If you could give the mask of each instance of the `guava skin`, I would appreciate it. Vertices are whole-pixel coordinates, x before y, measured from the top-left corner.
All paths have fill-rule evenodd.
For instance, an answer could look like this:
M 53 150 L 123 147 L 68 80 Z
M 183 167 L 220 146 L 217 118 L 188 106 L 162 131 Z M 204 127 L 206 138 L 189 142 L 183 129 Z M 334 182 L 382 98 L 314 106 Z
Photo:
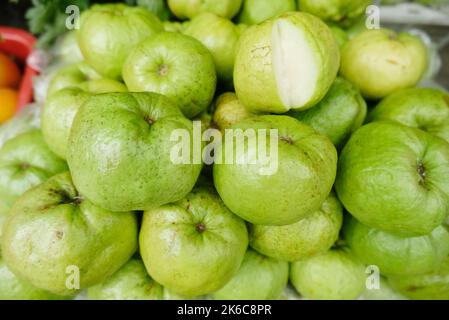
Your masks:
M 366 8 L 372 4 L 372 0 L 298 0 L 298 7 L 300 11 L 307 12 L 316 16 L 329 23 L 335 23 L 344 27 L 351 26 L 357 19 L 365 14 Z
M 0 197 L 2 202 L 6 208 L 10 208 L 18 197 L 31 188 L 43 182 L 52 176 L 67 170 L 67 163 L 50 151 L 44 140 L 41 131 L 37 129 L 33 129 L 25 132 L 6 142 L 0 150 Z
M 349 41 L 349 37 L 346 31 L 338 27 L 334 26 L 333 26 L 330 28 L 338 44 L 340 49 L 342 49 L 347 42 Z
M 391 286 L 402 294 L 411 299 L 416 300 L 449 300 L 449 258 L 446 258 L 436 269 L 431 272 L 422 275 L 410 276 L 392 276 L 388 278 L 388 281 Z
M 153 13 L 146 9 L 141 7 L 130 7 L 123 4 L 104 4 L 102 5 L 94 5 L 89 10 L 84 12 L 81 17 L 80 28 L 78 31 L 78 44 L 86 62 L 99 73 L 106 77 L 113 79 L 120 79 L 121 77 L 123 63 L 133 48 L 145 39 L 149 38 L 164 30 L 161 22 Z
M 101 79 L 101 75 L 100 75 L 88 65 L 84 62 L 77 63 L 65 66 L 58 70 L 51 80 L 48 87 L 47 92 L 47 96 L 50 97 L 55 93 L 63 89 L 75 87 L 78 88 L 88 81 L 92 80 Z
M 156 93 L 111 93 L 93 96 L 81 107 L 74 121 L 69 138 L 68 161 L 74 183 L 82 194 L 101 207 L 113 211 L 123 211 L 144 210 L 182 199 L 193 188 L 202 168 L 202 164 L 175 164 L 171 158 L 171 150 L 181 142 L 170 140 L 174 130 L 186 130 L 190 135 L 190 152 L 192 156 L 192 135 L 193 125 L 170 100 Z
M 274 1 L 270 0 L 244 0 L 243 3 L 242 9 L 237 19 L 239 23 L 250 25 L 257 24 L 274 17 L 280 14 L 291 11 L 296 11 L 297 7 L 296 4 L 296 0 L 278 0 Z
M 203 187 L 194 189 L 187 197 L 175 203 L 162 206 L 151 210 L 145 211 L 140 234 L 140 252 L 148 273 L 158 282 L 168 289 L 181 295 L 192 296 L 198 296 L 214 292 L 222 287 L 232 278 L 239 268 L 243 260 L 248 244 L 248 236 L 245 223 L 228 209 L 212 189 Z
M 114 273 L 131 258 L 137 248 L 137 241 L 138 229 L 136 215 L 130 212 L 115 213 L 99 208 L 79 194 L 72 183 L 70 173 L 63 173 L 53 177 L 42 184 L 30 190 L 18 199 L 4 225 L 2 241 L 2 253 L 6 264 L 17 276 L 37 287 L 56 294 L 72 296 L 79 292 L 66 284 L 71 273 L 67 271 L 70 266 L 78 266 L 80 281 L 80 290 L 101 282 Z
M 37 288 L 26 282 L 20 279 L 10 271 L 0 256 L 0 300 L 56 300 L 67 299 L 67 297 L 62 297 Z
M 239 11 L 243 0 L 168 0 L 168 5 L 172 13 L 178 18 L 182 20 L 188 19 L 192 19 L 198 15 L 202 13 L 207 12 L 215 14 L 222 17 L 230 19 L 234 17 Z
M 292 111 L 291 115 L 302 122 L 310 126 L 320 133 L 329 137 L 333 144 L 340 148 L 345 143 L 352 133 L 358 129 L 364 123 L 367 113 L 367 104 L 356 87 L 346 80 L 339 77 L 335 81 L 326 95 L 316 106 L 311 109 L 304 111 Z
M 291 117 L 283 116 L 268 115 L 249 118 L 231 127 L 233 129 L 255 129 L 256 138 L 260 134 L 258 129 L 266 129 L 268 135 L 271 129 L 278 129 L 278 150 L 277 171 L 264 175 L 260 174 L 261 170 L 270 166 L 260 159 L 256 159 L 256 164 L 239 164 L 235 161 L 231 164 L 221 163 L 215 163 L 213 170 L 215 187 L 226 205 L 233 212 L 248 222 L 259 225 L 272 225 L 281 226 L 295 223 L 318 210 L 329 194 L 335 179 L 336 172 L 337 154 L 335 148 L 327 137 L 320 135 L 308 126 Z M 217 159 L 226 159 L 226 138 L 222 146 L 216 151 Z M 234 144 L 234 159 L 237 154 L 236 142 Z M 267 150 L 269 150 L 270 139 L 267 137 Z
M 255 115 L 250 113 L 239 101 L 235 93 L 231 92 L 226 92 L 218 97 L 216 101 L 215 100 L 215 105 L 212 119 L 214 124 L 221 130 L 223 131 L 240 122 Z
M 350 219 L 346 222 L 343 230 L 344 238 L 351 249 L 358 258 L 367 265 L 375 265 L 379 267 L 381 273 L 385 275 L 413 275 L 425 273 L 433 270 L 449 255 L 449 232 L 447 228 L 443 226 L 439 226 L 428 235 L 407 238 L 394 235 L 389 233 L 365 226 L 354 219 Z
M 292 225 L 280 226 L 270 226 L 250 225 L 249 229 L 250 241 L 250 246 L 254 249 L 263 254 L 272 258 L 291 262 L 307 258 L 312 256 L 329 250 L 338 239 L 343 220 L 342 206 L 334 194 L 332 194 L 325 200 L 320 209 L 309 216 Z
M 364 97 L 371 99 L 380 99 L 391 94 L 395 91 L 415 86 L 420 80 L 427 69 L 428 59 L 427 48 L 418 37 L 410 34 L 404 33 L 397 34 L 393 31 L 386 29 L 380 29 L 378 30 L 370 30 L 362 32 L 350 40 L 344 47 L 342 51 L 340 74 L 358 87 L 359 87 Z
M 186 117 L 191 119 L 205 110 L 211 103 L 215 93 L 217 78 L 214 61 L 210 52 L 198 40 L 186 35 L 170 32 L 164 32 L 144 41 L 133 50 L 128 57 L 123 67 L 123 78 L 130 92 L 154 92 L 162 94 L 174 100 Z
M 216 68 L 218 79 L 225 84 L 228 84 L 232 82 L 236 49 L 238 41 L 240 37 L 240 29 L 229 20 L 210 13 L 204 13 L 193 18 L 185 29 L 183 33 L 192 37 L 198 40 L 211 52 Z
M 389 120 L 398 122 L 408 126 L 418 128 L 432 134 L 440 137 L 449 142 L 449 95 L 441 90 L 430 88 L 412 88 L 402 90 L 391 94 L 380 102 L 375 109 L 370 112 L 368 119 L 370 122 L 375 121 L 384 121 Z
M 353 300 L 358 298 L 363 292 L 365 288 L 365 268 L 349 251 L 342 249 L 334 249 L 322 254 L 315 255 L 309 258 L 292 263 L 290 269 L 290 281 L 298 292 L 306 299 L 321 300 Z
M 88 289 L 88 298 L 94 300 L 162 300 L 163 296 L 163 287 L 152 279 L 148 274 L 142 261 L 138 259 L 132 259 L 123 266 L 123 267 L 101 284 L 99 284 Z
M 407 237 L 426 235 L 443 223 L 449 211 L 449 145 L 446 141 L 418 129 L 407 127 L 397 123 L 389 122 L 375 122 L 364 126 L 354 133 L 340 154 L 338 174 L 336 181 L 336 190 L 340 200 L 348 211 L 363 224 L 400 236 Z
M 127 90 L 123 84 L 117 81 L 108 79 L 97 79 L 81 83 L 79 88 L 73 87 L 63 89 L 56 92 L 47 99 L 41 114 L 41 126 L 43 135 L 46 142 L 51 150 L 60 157 L 66 159 L 68 139 L 71 127 L 75 116 L 82 104 L 87 101 L 92 94 L 111 92 L 126 92 Z
M 289 266 L 288 262 L 279 261 L 262 255 L 250 249 L 246 253 L 240 268 L 231 280 L 222 288 L 213 294 L 213 298 L 217 300 L 273 300 L 278 298 L 282 293 L 287 284 L 289 276 Z
M 340 60 L 340 50 L 332 32 L 326 24 L 316 17 L 306 13 L 298 12 L 289 12 L 250 27 L 241 35 L 237 51 L 234 72 L 234 83 L 237 95 L 242 104 L 249 110 L 255 113 L 285 113 L 291 109 L 304 110 L 311 108 L 322 99 L 335 79 L 339 68 Z M 276 83 L 273 60 L 272 27 L 278 21 L 287 21 L 304 32 L 306 39 L 315 52 L 314 56 L 319 62 L 320 69 L 314 93 L 305 104 L 289 107 L 283 103 Z

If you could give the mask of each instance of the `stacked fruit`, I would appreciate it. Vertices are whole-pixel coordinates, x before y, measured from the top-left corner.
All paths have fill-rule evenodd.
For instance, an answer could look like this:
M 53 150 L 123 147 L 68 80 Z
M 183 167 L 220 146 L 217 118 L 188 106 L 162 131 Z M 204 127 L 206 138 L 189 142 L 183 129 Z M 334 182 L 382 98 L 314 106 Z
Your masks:
M 382 287 L 390 285 L 410 298 L 449 298 L 448 266 L 449 234 L 445 221 L 449 212 L 449 96 L 440 90 L 415 88 L 427 68 L 427 50 L 419 38 L 385 29 L 351 31 L 350 38 L 345 30 L 360 18 L 370 1 L 301 1 L 298 12 L 296 1 L 209 0 L 199 2 L 168 0 L 171 12 L 184 22 L 162 22 L 147 9 L 116 4 L 97 5 L 82 14 L 77 40 L 85 61 L 61 68 L 51 82 L 42 115 L 41 130 L 31 130 L 7 142 L 0 151 L 0 222 L 1 227 L 0 298 L 54 299 L 71 298 L 85 288 L 90 299 L 273 299 L 282 298 L 288 282 L 306 299 L 354 299 L 377 290 L 375 276 Z M 368 113 L 366 100 L 379 104 Z M 237 15 L 235 24 L 229 19 Z

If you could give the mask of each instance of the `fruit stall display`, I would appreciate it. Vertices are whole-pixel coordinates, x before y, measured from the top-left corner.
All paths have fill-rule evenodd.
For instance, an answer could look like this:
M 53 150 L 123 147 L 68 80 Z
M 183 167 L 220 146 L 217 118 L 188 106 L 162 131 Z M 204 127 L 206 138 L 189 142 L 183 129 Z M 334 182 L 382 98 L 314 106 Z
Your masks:
M 196 1 L 182 0 L 78 1 L 38 0 L 17 2 L 27 8 L 28 31 L 0 26 L 0 299 L 120 299 L 155 300 L 204 299 L 228 300 L 365 299 L 449 299 L 449 52 L 448 48 L 449 1 L 405 1 L 214 0 Z M 380 25 L 371 25 L 377 11 Z

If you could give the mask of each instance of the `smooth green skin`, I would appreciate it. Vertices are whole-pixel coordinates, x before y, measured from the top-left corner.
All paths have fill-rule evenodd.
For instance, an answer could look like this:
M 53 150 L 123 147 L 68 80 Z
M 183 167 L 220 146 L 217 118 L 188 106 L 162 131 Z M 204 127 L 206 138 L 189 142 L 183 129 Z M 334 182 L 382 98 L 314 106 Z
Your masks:
M 92 300 L 162 300 L 163 296 L 163 287 L 151 278 L 148 274 L 142 261 L 138 259 L 132 259 L 113 275 L 102 283 L 88 289 L 88 298 Z
M 243 0 L 168 0 L 168 5 L 172 13 L 178 18 L 182 20 L 191 19 L 200 14 L 206 12 L 212 13 L 222 17 L 230 19 L 234 17 L 239 11 Z
M 47 96 L 50 97 L 57 92 L 63 89 L 68 88 L 76 87 L 77 88 L 84 86 L 86 82 L 92 80 L 101 79 L 100 75 L 84 62 L 78 62 L 80 63 L 71 64 L 63 67 L 57 71 L 50 82 L 47 93 Z
M 352 26 L 346 29 L 345 30 L 346 33 L 349 40 L 350 40 L 359 34 L 368 30 L 369 30 L 366 24 L 366 18 L 364 17 L 360 17 L 360 18 L 356 20 Z
M 340 52 L 338 45 L 329 27 L 319 19 L 307 13 L 295 12 L 290 12 L 250 27 L 241 35 L 237 51 L 234 72 L 234 83 L 237 96 L 243 105 L 249 110 L 256 113 L 270 112 L 275 113 L 286 113 L 290 108 L 283 103 L 278 93 L 272 61 L 272 30 L 274 22 L 278 19 L 284 19 L 289 21 L 300 29 L 304 30 L 310 45 L 316 52 L 318 61 L 321 68 L 315 93 L 305 105 L 294 106 L 290 109 L 304 110 L 312 107 L 323 98 L 335 79 L 339 68 Z
M 189 23 L 190 22 L 183 22 L 185 23 L 179 22 L 165 21 L 164 23 L 163 21 L 164 31 L 169 32 L 183 32 Z
M 44 290 L 39 289 L 24 281 L 20 279 L 12 273 L 6 265 L 0 256 L 0 300 L 55 300 L 68 299 L 65 297 L 58 296 Z
M 229 128 L 233 125 L 238 123 L 255 115 L 249 112 L 239 101 L 234 92 L 228 92 L 223 94 L 218 97 L 215 103 L 215 108 L 213 114 L 213 121 L 216 126 L 223 131 Z
M 316 300 L 353 300 L 358 298 L 362 294 L 365 289 L 365 269 L 363 265 L 354 258 L 350 252 L 340 249 L 335 249 L 322 254 L 315 255 L 309 258 L 292 263 L 290 269 L 290 280 L 294 287 L 304 298 Z
M 184 300 L 203 300 L 207 299 L 208 296 L 187 296 L 178 294 L 166 288 L 164 288 L 163 291 L 163 300 L 177 300 L 175 301 Z
M 340 49 L 342 49 L 347 42 L 349 41 L 349 37 L 346 31 L 340 28 L 335 26 L 331 26 L 330 28 L 338 44 Z
M 248 244 L 248 236 L 245 224 L 242 220 L 229 211 L 212 188 L 197 187 L 187 197 L 173 204 L 165 205 L 155 209 L 145 211 L 140 234 L 140 252 L 147 270 L 152 277 L 170 290 L 182 295 L 195 296 L 211 293 L 223 287 L 234 275 L 238 270 L 243 260 Z
M 398 91 L 390 95 L 381 101 L 374 110 L 371 111 L 368 118 L 369 122 L 378 121 L 390 120 L 398 122 L 408 126 L 418 128 L 432 134 L 440 137 L 449 142 L 449 94 L 440 90 L 431 88 L 411 88 Z
M 222 288 L 212 295 L 214 299 L 219 300 L 273 300 L 278 298 L 282 293 L 287 284 L 289 276 L 289 266 L 288 262 L 279 261 L 262 255 L 250 249 L 246 253 L 240 268 L 230 281 Z
M 393 276 L 388 278 L 388 281 L 391 286 L 402 294 L 411 299 L 418 300 L 449 300 L 449 258 L 446 258 L 443 263 L 439 265 L 436 269 L 429 273 L 415 276 Z
M 369 226 L 404 237 L 418 236 L 428 234 L 443 222 L 449 211 L 449 146 L 446 141 L 418 129 L 408 127 L 392 122 L 375 122 L 364 126 L 354 133 L 340 154 L 338 174 L 336 181 L 336 191 L 345 208 L 356 218 L 361 222 Z
M 348 245 L 357 257 L 367 265 L 375 265 L 379 267 L 381 273 L 385 275 L 413 275 L 425 273 L 433 270 L 446 258 L 449 253 L 449 230 L 443 226 L 439 226 L 428 235 L 407 238 L 398 236 L 379 230 L 365 226 L 354 219 L 347 220 L 343 229 L 344 237 Z
M 81 15 L 81 25 L 78 31 L 78 43 L 81 51 L 87 63 L 98 72 L 104 76 L 113 79 L 121 79 L 122 67 L 127 57 L 133 48 L 145 39 L 149 38 L 162 31 L 163 31 L 163 26 L 159 19 L 150 11 L 141 7 L 129 7 L 123 4 L 105 4 L 93 6 Z
M 210 52 L 196 39 L 182 34 L 170 32 L 164 32 L 144 41 L 131 52 L 123 67 L 123 78 L 130 91 L 137 92 L 154 92 L 162 94 L 174 100 L 185 116 L 191 119 L 208 108 L 214 96 L 217 80 L 214 61 Z
M 187 194 L 191 191 L 201 171 L 202 164 L 174 164 L 171 159 L 171 150 L 181 142 L 170 140 L 174 130 L 187 130 L 192 138 L 193 125 L 170 100 L 156 93 L 110 93 L 91 97 L 79 110 L 74 120 L 69 139 L 68 162 L 75 184 L 82 194 L 101 207 L 114 211 L 144 210 L 182 199 Z
M 260 133 L 258 129 L 278 129 L 278 170 L 270 175 L 260 175 L 260 169 L 270 167 L 259 160 L 254 164 L 237 164 L 235 160 L 232 164 L 221 164 L 215 163 L 213 170 L 215 187 L 228 208 L 246 221 L 259 225 L 286 225 L 295 223 L 318 210 L 329 194 L 335 179 L 336 171 L 337 153 L 329 138 L 316 133 L 313 129 L 293 118 L 286 116 L 267 115 L 249 118 L 231 127 L 234 129 L 254 129 L 257 137 Z M 226 159 L 226 140 L 222 147 L 216 150 L 218 159 Z M 236 142 L 234 142 L 234 161 L 237 154 Z M 267 136 L 267 151 L 271 140 Z M 248 153 L 247 147 L 244 154 Z
M 329 137 L 333 144 L 340 147 L 347 141 L 351 134 L 359 128 L 364 123 L 367 113 L 367 104 L 361 95 L 359 90 L 348 81 L 339 77 L 335 81 L 326 95 L 323 100 L 311 109 L 304 111 L 295 111 L 291 112 L 292 116 L 310 126 L 320 133 Z
M 52 152 L 45 143 L 41 131 L 36 129 L 32 129 L 6 142 L 0 150 L 0 198 L 6 209 L 11 207 L 15 200 L 26 191 L 39 184 L 56 174 L 67 170 L 67 166 L 64 160 L 61 159 Z
M 76 265 L 79 269 L 80 290 L 102 282 L 114 273 L 131 258 L 137 248 L 138 225 L 136 215 L 130 212 L 112 212 L 99 208 L 79 194 L 71 180 L 69 172 L 57 175 L 40 185 L 25 193 L 14 205 L 4 225 L 2 241 L 2 253 L 6 264 L 17 276 L 37 287 L 59 295 L 74 296 L 79 290 L 68 288 L 65 283 L 73 272 L 67 273 L 67 267 Z
M 51 95 L 47 100 L 41 114 L 41 127 L 44 138 L 50 149 L 61 158 L 66 159 L 68 140 L 73 120 L 82 104 L 86 102 L 92 94 L 112 92 L 126 92 L 127 88 L 121 83 L 117 81 L 103 78 L 84 82 L 77 87 L 66 88 L 58 91 Z
M 6 218 L 9 212 L 9 208 L 3 200 L 1 203 L 0 201 L 0 239 L 1 241 L 3 225 Z
M 352 25 L 356 20 L 364 15 L 367 7 L 372 4 L 372 0 L 298 0 L 298 7 L 300 11 L 307 12 L 316 16 L 329 23 L 335 23 L 341 26 L 347 27 Z
M 366 289 L 362 296 L 361 295 L 361 300 L 407 300 L 407 298 L 394 290 L 385 278 L 381 277 L 380 280 L 379 289 Z
M 229 20 L 210 13 L 204 13 L 193 18 L 184 31 L 185 34 L 197 39 L 209 50 L 213 57 L 216 68 L 218 79 L 226 83 L 232 82 L 237 43 L 240 37 L 240 29 Z
M 250 25 L 258 24 L 264 21 L 274 17 L 280 14 L 291 11 L 296 11 L 297 7 L 296 0 L 275 0 L 277 1 L 269 0 L 244 0 L 243 3 L 242 9 L 237 19 L 239 23 Z
M 337 241 L 343 220 L 343 209 L 335 194 L 331 194 L 322 205 L 320 209 L 309 216 L 292 225 L 280 226 L 269 226 L 251 225 L 249 228 L 250 242 L 250 246 L 259 252 L 272 258 L 291 262 L 307 258 L 317 254 L 322 253 L 330 249 L 335 242 Z
M 393 31 L 386 29 L 381 29 L 377 30 L 370 30 L 360 33 L 348 42 L 344 47 L 342 51 L 340 74 L 355 85 L 359 87 L 364 97 L 371 99 L 380 99 L 398 90 L 415 86 L 422 77 L 427 69 L 428 59 L 427 48 L 418 37 L 405 33 L 401 33 L 397 34 Z

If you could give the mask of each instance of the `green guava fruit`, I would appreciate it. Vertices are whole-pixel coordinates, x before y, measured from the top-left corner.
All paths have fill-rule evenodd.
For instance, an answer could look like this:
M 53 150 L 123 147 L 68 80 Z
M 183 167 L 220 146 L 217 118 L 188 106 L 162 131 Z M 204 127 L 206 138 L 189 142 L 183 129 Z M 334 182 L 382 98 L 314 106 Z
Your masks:
M 221 148 L 216 149 L 216 158 L 213 170 L 215 187 L 223 200 L 230 210 L 245 220 L 254 224 L 263 225 L 286 225 L 295 223 L 318 210 L 329 194 L 335 179 L 337 156 L 335 148 L 327 137 L 320 135 L 308 126 L 291 117 L 285 116 L 268 115 L 249 118 L 231 127 L 233 135 L 225 138 Z M 270 155 L 261 154 L 260 146 L 264 143 L 263 138 L 267 138 L 266 143 Z M 255 138 L 242 141 L 244 133 Z
M 248 28 L 241 36 L 237 51 L 234 72 L 234 84 L 237 95 L 242 104 L 251 111 L 258 112 L 285 113 L 291 109 L 304 110 L 312 107 L 322 99 L 335 79 L 337 74 L 340 62 L 340 50 L 332 32 L 326 24 L 314 16 L 306 13 L 296 12 L 289 12 Z
M 310 126 L 320 133 L 327 136 L 337 147 L 341 147 L 347 141 L 351 134 L 361 126 L 365 120 L 367 113 L 367 107 L 366 103 L 361 95 L 359 90 L 349 82 L 342 78 L 337 78 L 324 98 L 314 108 L 304 111 L 292 111 L 291 115 L 302 122 Z
M 350 40 L 344 47 L 342 51 L 340 74 L 358 87 L 359 87 L 364 97 L 371 99 L 381 99 L 398 90 L 415 86 L 423 76 L 427 69 L 428 61 L 428 55 L 426 47 L 419 37 L 406 33 L 400 33 L 398 34 L 391 30 L 385 29 L 375 29 L 362 32 Z
M 237 44 L 240 37 L 240 29 L 229 20 L 210 13 L 204 13 L 193 18 L 189 24 L 185 28 L 183 33 L 192 37 L 198 40 L 211 52 L 216 68 L 218 79 L 225 84 L 231 83 L 232 81 Z
M 43 182 L 54 175 L 63 172 L 67 170 L 67 164 L 50 150 L 44 141 L 41 131 L 37 129 L 32 129 L 15 137 L 7 141 L 0 150 L 0 198 L 5 210 L 11 207 L 18 197 L 31 188 Z
M 326 251 L 337 241 L 342 224 L 343 218 L 342 207 L 335 195 L 333 193 L 325 200 L 320 209 L 307 217 L 294 224 L 283 226 L 269 226 L 253 225 L 249 226 L 250 244 L 252 248 L 265 255 L 276 259 L 288 261 L 295 261 L 307 258 Z
M 169 32 L 163 32 L 144 41 L 133 50 L 128 57 L 123 67 L 123 78 L 129 90 L 133 92 L 156 92 L 166 96 L 176 103 L 186 117 L 192 118 L 204 111 L 211 103 L 215 93 L 217 78 L 213 57 L 206 47 L 197 40 L 184 34 Z
M 234 17 L 239 11 L 243 0 L 168 0 L 168 5 L 172 13 L 178 18 L 182 20 L 188 19 L 192 19 L 198 15 L 202 13 L 207 12 L 215 14 L 222 17 L 230 19 Z
M 212 188 L 198 187 L 180 201 L 153 209 L 145 211 L 140 234 L 140 252 L 148 272 L 156 281 L 168 289 L 181 295 L 188 296 L 197 296 L 212 293 L 224 286 L 234 275 L 242 263 L 248 244 L 248 236 L 245 223 L 227 208 Z
M 418 300 L 449 300 L 449 259 L 447 256 L 443 262 L 433 271 L 425 274 L 413 276 L 392 276 L 388 278 L 389 283 L 391 286 L 402 294 L 411 299 Z
M 296 11 L 297 7 L 296 4 L 296 0 L 275 0 L 277 1 L 269 0 L 244 0 L 243 3 L 242 9 L 237 19 L 238 22 L 243 24 L 250 25 L 258 24 L 264 21 L 290 11 Z
M 12 273 L 6 265 L 0 255 L 0 300 L 56 300 L 67 299 L 67 297 L 62 297 L 51 293 L 44 290 L 39 289 L 35 287 L 23 280 L 18 278 L 15 274 Z
M 227 284 L 212 295 L 214 299 L 221 300 L 273 300 L 278 298 L 282 293 L 287 284 L 289 276 L 289 267 L 288 262 L 279 261 L 262 255 L 250 249 L 246 253 L 240 268 L 237 272 Z
M 235 93 L 231 92 L 226 92 L 218 97 L 215 103 L 212 121 L 219 129 L 223 131 L 230 128 L 231 126 L 251 117 L 256 115 L 249 112 L 239 101 Z
M 94 300 L 161 300 L 163 297 L 163 287 L 152 279 L 148 274 L 141 260 L 133 258 L 114 274 L 102 283 L 99 284 L 88 289 L 88 298 Z
M 191 121 L 186 119 L 174 103 L 163 96 L 155 93 L 112 93 L 93 96 L 80 108 L 74 120 L 69 139 L 68 160 L 74 183 L 83 195 L 101 207 L 113 211 L 144 210 L 181 199 L 192 190 L 203 166 L 200 162 L 196 164 L 190 156 L 185 164 L 174 162 L 172 153 L 180 143 L 172 139 L 173 132 L 180 132 L 188 135 L 187 148 L 192 156 L 193 125 Z
M 398 91 L 388 96 L 379 103 L 370 113 L 368 119 L 370 122 L 375 121 L 395 121 L 411 127 L 415 127 L 442 138 L 449 142 L 449 94 L 438 89 L 428 88 L 411 88 Z
M 163 30 L 163 26 L 159 19 L 150 11 L 141 7 L 130 7 L 123 4 L 98 4 L 93 6 L 82 14 L 80 21 L 81 26 L 78 32 L 78 44 L 86 62 L 99 73 L 106 77 L 114 79 L 120 79 L 121 77 L 123 63 L 133 48 L 142 41 L 151 37 Z
M 336 181 L 336 191 L 345 208 L 358 220 L 365 225 L 400 236 L 407 237 L 424 235 L 428 234 L 442 223 L 449 213 L 449 144 L 444 140 L 418 129 L 407 127 L 397 123 L 389 122 L 375 122 L 364 126 L 354 133 L 340 154 L 338 174 Z
M 127 88 L 121 83 L 117 81 L 104 78 L 84 82 L 78 87 L 71 87 L 60 90 L 51 95 L 47 100 L 43 108 L 41 115 L 41 126 L 44 139 L 51 150 L 65 160 L 67 154 L 68 140 L 73 120 L 82 104 L 86 102 L 93 94 L 112 92 L 126 92 Z
M 449 255 L 449 230 L 444 226 L 439 226 L 428 235 L 413 237 L 402 237 L 366 226 L 353 219 L 349 219 L 345 224 L 343 231 L 344 237 L 348 245 L 357 257 L 367 265 L 376 265 L 384 275 L 414 275 L 429 272 L 435 269 Z
M 13 206 L 4 226 L 1 242 L 3 259 L 12 272 L 32 285 L 55 294 L 72 296 L 83 289 L 102 282 L 117 271 L 121 266 L 127 262 L 137 249 L 137 238 L 138 228 L 136 216 L 130 212 L 111 212 L 95 206 L 75 189 L 69 173 L 63 173 L 53 177 L 22 195 Z
M 316 16 L 329 23 L 334 23 L 344 27 L 351 26 L 356 20 L 364 15 L 368 6 L 372 4 L 372 0 L 298 0 L 298 6 L 300 11 L 307 12 Z
M 349 252 L 342 249 L 335 249 L 321 254 L 315 255 L 309 258 L 297 261 L 291 264 L 290 273 L 290 281 L 299 293 L 306 299 L 319 300 L 353 300 L 358 298 L 363 292 L 365 288 L 365 267 Z

